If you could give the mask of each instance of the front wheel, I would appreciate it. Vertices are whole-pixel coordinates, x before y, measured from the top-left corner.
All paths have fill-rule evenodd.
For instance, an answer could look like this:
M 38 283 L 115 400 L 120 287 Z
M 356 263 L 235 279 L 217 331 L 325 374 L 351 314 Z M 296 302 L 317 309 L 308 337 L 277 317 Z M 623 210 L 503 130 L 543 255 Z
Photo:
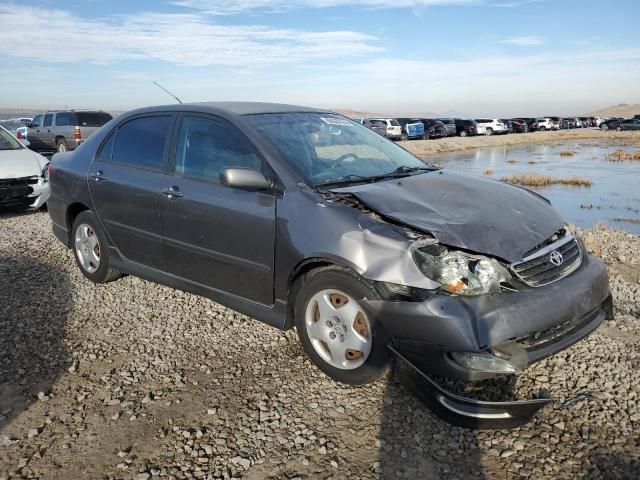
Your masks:
M 467 134 L 466 130 L 462 130 L 460 133 L 461 138 L 462 137 L 466 137 L 467 135 Z
M 619 126 L 617 128 L 616 126 L 616 131 L 620 132 L 621 131 L 623 130 L 623 127 Z
M 122 276 L 121 272 L 109 266 L 109 260 L 106 237 L 96 218 L 92 212 L 88 211 L 84 211 L 79 214 L 74 221 L 73 226 L 73 247 L 74 255 L 77 264 L 84 276 L 93 282 L 98 283 L 106 283 L 114 280 Z
M 486 135 L 489 136 L 493 135 L 493 129 L 489 128 L 487 128 L 486 131 Z
M 296 329 L 304 350 L 312 362 L 322 371 L 334 380 L 351 385 L 361 385 L 373 382 L 385 372 L 390 362 L 390 356 L 386 348 L 388 340 L 385 332 L 372 315 L 365 310 L 360 302 L 365 299 L 378 299 L 379 297 L 374 288 L 350 271 L 339 267 L 327 267 L 310 272 L 299 282 L 294 308 Z
M 540 129 L 538 130 L 542 131 L 546 131 L 546 127 L 544 126 L 542 126 L 538 128 Z

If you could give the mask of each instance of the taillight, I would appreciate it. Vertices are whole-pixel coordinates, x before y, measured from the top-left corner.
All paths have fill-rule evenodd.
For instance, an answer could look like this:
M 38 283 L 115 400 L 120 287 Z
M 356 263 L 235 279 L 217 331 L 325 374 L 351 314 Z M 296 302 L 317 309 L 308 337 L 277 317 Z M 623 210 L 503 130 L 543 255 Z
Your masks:
M 79 127 L 75 127 L 74 132 L 74 139 L 76 140 L 80 140 L 81 138 L 81 132 Z
M 17 132 L 16 137 L 16 138 L 21 139 L 23 139 L 24 138 L 21 132 Z

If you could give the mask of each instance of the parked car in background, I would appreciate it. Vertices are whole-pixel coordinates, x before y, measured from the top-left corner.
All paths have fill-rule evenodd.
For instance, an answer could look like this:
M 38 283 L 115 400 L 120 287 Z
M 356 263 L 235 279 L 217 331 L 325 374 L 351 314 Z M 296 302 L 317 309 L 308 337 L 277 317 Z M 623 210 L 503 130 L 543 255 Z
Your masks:
M 608 130 L 612 124 L 614 124 L 618 123 L 623 120 L 624 120 L 624 118 L 616 117 L 612 117 L 606 119 L 601 122 L 600 128 L 603 130 Z
M 608 129 L 619 131 L 632 130 L 640 130 L 640 119 L 630 118 L 631 119 L 626 119 L 613 123 L 608 126 Z
M 430 139 L 443 138 L 448 136 L 447 130 L 445 126 L 441 121 L 433 119 L 427 119 L 423 118 L 419 120 L 424 124 L 424 139 Z
M 582 121 L 583 128 L 588 128 L 592 126 L 590 117 L 580 117 L 581 123 Z
M 417 139 L 421 139 L 425 138 L 425 128 L 423 124 L 420 119 L 414 118 L 397 118 L 398 123 L 402 126 L 402 140 Z
M 393 140 L 397 140 L 401 139 L 402 135 L 402 128 L 400 124 L 396 119 L 390 118 L 372 118 L 368 120 L 375 120 L 383 122 L 386 127 L 386 137 Z
M 528 127 L 526 122 L 522 119 L 518 118 L 513 118 L 515 119 L 510 119 L 511 125 L 511 126 L 513 133 L 527 133 L 528 131 Z
M 558 130 L 561 128 L 562 124 L 562 118 L 557 116 L 547 116 L 549 117 L 544 117 L 551 121 L 551 130 Z
M 447 136 L 454 136 L 457 134 L 457 130 L 455 120 L 454 118 L 439 118 L 435 120 L 437 120 L 443 123 L 447 133 Z
M 16 129 L 15 137 L 19 139 L 19 140 L 23 140 L 28 138 L 28 127 L 26 126 L 21 126 Z
M 478 126 L 484 127 L 484 134 L 488 135 L 499 134 L 504 134 L 508 133 L 507 126 L 499 120 L 497 119 L 480 118 L 475 120 Z M 482 134 L 480 131 L 477 133 Z
M 602 122 L 603 121 L 601 117 L 595 117 L 595 126 L 599 128 Z
M 453 120 L 455 121 L 457 135 L 463 137 L 470 136 L 474 136 L 478 134 L 477 124 L 474 120 L 466 119 L 461 119 L 457 118 Z
M 28 136 L 31 143 L 30 148 L 37 151 L 50 151 L 55 150 L 62 152 L 73 150 L 97 130 L 113 118 L 108 112 L 95 110 L 67 110 L 63 111 L 51 111 L 35 116 L 29 125 Z
M 385 137 L 387 136 L 387 125 L 384 121 L 380 120 L 371 119 L 365 118 L 354 118 L 353 120 L 360 124 L 365 126 L 375 132 Z
M 534 363 L 570 347 L 613 316 L 607 269 L 599 258 L 589 252 L 549 202 L 528 190 L 488 179 L 434 167 L 351 120 L 328 111 L 288 105 L 225 102 L 209 104 L 180 104 L 135 110 L 120 117 L 75 151 L 55 155 L 52 159 L 50 213 L 54 235 L 73 253 L 79 271 L 88 280 L 101 285 L 126 273 L 205 297 L 282 330 L 296 328 L 303 350 L 319 370 L 338 382 L 354 385 L 370 384 L 386 372 L 394 357 L 431 376 L 473 380 L 501 377 L 508 381 Z M 552 399 L 498 402 L 462 398 L 443 389 L 423 388 L 435 412 L 464 425 L 525 421 Z M 576 367 L 586 359 L 573 359 Z
M 540 117 L 536 119 L 537 125 L 537 130 L 541 131 L 552 130 L 553 128 L 553 122 L 548 118 L 544 117 Z
M 26 148 L 27 140 L 20 141 L 4 127 L 0 125 L 0 208 L 40 208 L 47 202 L 50 193 L 48 169 L 49 161 L 41 155 Z

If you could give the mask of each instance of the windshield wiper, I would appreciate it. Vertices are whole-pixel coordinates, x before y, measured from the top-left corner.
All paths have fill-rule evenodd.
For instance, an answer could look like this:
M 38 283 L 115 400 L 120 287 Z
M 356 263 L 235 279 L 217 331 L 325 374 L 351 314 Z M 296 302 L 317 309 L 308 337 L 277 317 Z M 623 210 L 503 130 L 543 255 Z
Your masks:
M 333 180 L 328 181 L 319 183 L 314 185 L 316 187 L 323 187 L 343 184 L 355 182 L 366 181 L 376 178 L 377 177 L 372 177 L 359 175 L 355 174 L 348 174 L 350 175 L 345 175 Z
M 400 176 L 404 176 L 404 175 L 420 171 L 430 171 L 434 169 L 426 166 L 422 167 L 409 167 L 404 165 L 399 167 L 392 171 L 382 175 L 377 176 L 376 178 L 386 178 Z

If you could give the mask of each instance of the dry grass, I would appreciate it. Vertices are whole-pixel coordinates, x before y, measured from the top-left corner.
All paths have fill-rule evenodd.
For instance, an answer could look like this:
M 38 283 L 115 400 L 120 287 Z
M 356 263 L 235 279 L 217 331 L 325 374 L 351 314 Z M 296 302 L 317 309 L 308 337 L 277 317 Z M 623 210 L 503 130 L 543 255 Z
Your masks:
M 513 164 L 518 163 L 518 160 L 514 159 L 510 159 L 506 161 L 508 162 L 507 163 Z
M 632 152 L 627 152 L 623 150 L 617 150 L 605 156 L 605 160 L 613 162 L 620 162 L 626 160 L 640 160 L 640 151 Z
M 492 168 L 485 168 L 482 173 L 487 176 L 490 176 L 494 174 L 494 169 Z
M 572 186 L 589 187 L 593 184 L 589 178 L 572 176 L 570 177 L 556 178 L 546 175 L 538 175 L 530 174 L 528 175 L 517 175 L 505 176 L 501 178 L 502 182 L 511 184 L 524 186 L 539 187 L 558 184 Z
M 568 150 L 562 150 L 559 152 L 560 156 L 574 156 L 576 153 L 576 151 Z

